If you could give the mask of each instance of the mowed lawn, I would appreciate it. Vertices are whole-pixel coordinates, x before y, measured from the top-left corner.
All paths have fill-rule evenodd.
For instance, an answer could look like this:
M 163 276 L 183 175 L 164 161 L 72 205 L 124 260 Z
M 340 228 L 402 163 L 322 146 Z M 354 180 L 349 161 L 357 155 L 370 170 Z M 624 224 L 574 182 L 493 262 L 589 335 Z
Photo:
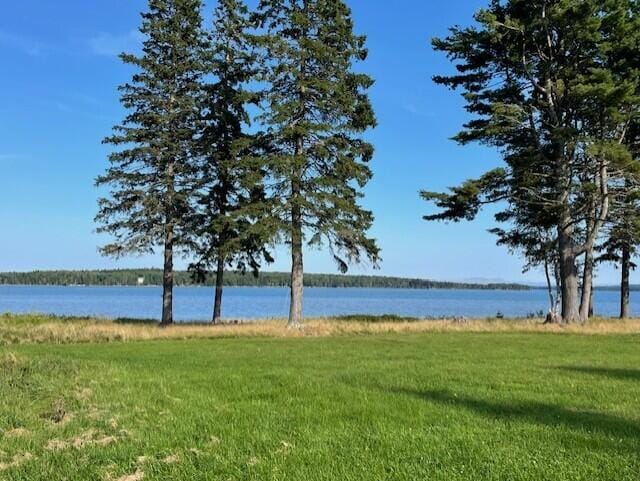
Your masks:
M 452 332 L 287 339 L 228 339 L 63 345 L 26 345 L 0 348 L 0 480 L 342 480 L 615 480 L 640 480 L 640 336 Z

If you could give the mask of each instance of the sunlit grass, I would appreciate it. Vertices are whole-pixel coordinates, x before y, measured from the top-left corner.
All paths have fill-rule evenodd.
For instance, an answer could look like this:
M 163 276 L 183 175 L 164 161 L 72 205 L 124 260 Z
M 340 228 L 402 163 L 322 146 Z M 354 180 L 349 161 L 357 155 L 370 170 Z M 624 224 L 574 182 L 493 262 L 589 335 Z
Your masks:
M 86 480 L 136 481 L 145 480 L 447 480 L 596 480 L 637 481 L 640 477 L 640 355 L 638 335 L 564 335 L 512 332 L 406 332 L 362 336 L 345 333 L 332 337 L 203 339 L 54 345 L 48 344 L 14 345 L 0 348 L 0 477 L 3 481 Z M 24 320 L 23 324 L 44 325 L 51 321 Z

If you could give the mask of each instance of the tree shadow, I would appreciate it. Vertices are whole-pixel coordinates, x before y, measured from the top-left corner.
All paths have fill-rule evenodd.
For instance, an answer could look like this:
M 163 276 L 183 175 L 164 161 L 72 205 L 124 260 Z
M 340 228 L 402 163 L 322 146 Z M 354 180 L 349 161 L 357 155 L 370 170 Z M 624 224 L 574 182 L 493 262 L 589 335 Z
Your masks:
M 384 314 L 382 315 L 346 315 L 331 317 L 330 320 L 338 322 L 351 322 L 374 323 L 393 323 L 420 322 L 420 318 L 410 317 L 406 317 L 390 314 Z
M 600 376 L 612 379 L 640 381 L 640 369 L 615 368 L 580 366 L 559 366 L 557 369 L 575 373 L 587 374 L 596 376 Z
M 243 323 L 239 321 L 225 321 L 221 324 L 214 326 L 210 321 L 206 321 L 176 321 L 170 326 L 175 327 L 206 327 L 210 326 L 214 327 L 222 325 L 237 325 Z M 124 318 L 115 318 L 112 322 L 116 324 L 129 325 L 142 325 L 161 326 L 161 322 L 156 319 L 146 319 Z
M 123 318 L 118 318 L 113 321 L 115 324 L 119 324 L 146 325 L 158 325 L 160 321 L 152 319 L 145 319 Z
M 468 409 L 489 418 L 508 420 L 522 420 L 532 423 L 552 427 L 565 427 L 575 431 L 590 434 L 597 433 L 618 438 L 626 438 L 640 443 L 640 423 L 618 416 L 594 411 L 574 410 L 556 405 L 531 401 L 521 401 L 506 403 L 475 398 L 464 395 L 457 395 L 447 391 L 439 391 L 417 390 L 405 388 L 394 388 L 392 392 L 414 397 L 430 402 Z

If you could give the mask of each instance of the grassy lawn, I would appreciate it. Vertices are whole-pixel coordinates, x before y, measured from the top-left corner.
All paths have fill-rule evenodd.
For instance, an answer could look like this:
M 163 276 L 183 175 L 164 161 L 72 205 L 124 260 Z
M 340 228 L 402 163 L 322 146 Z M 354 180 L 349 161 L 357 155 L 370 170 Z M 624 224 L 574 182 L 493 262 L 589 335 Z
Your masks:
M 0 480 L 262 480 L 640 480 L 640 335 L 584 335 L 571 334 L 500 332 L 406 332 L 330 337 L 288 338 L 230 338 L 101 343 L 6 345 L 0 348 Z

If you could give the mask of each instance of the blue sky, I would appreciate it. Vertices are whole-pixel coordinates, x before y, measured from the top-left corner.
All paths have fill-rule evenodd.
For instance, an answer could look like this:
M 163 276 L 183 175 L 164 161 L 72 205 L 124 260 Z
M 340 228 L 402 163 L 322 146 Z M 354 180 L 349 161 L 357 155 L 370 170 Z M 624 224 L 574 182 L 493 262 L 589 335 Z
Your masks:
M 161 266 L 157 257 L 128 258 L 117 261 L 99 256 L 97 246 L 108 239 L 95 234 L 93 220 L 99 193 L 92 180 L 105 169 L 108 150 L 100 141 L 123 116 L 116 87 L 129 79 L 131 71 L 118 60 L 117 53 L 137 49 L 139 14 L 146 6 L 145 0 L 58 0 L 26 0 L 5 3 L 0 21 L 0 61 L 4 71 L 0 77 L 0 199 L 0 270 L 62 269 Z M 351 0 L 358 33 L 367 34 L 370 57 L 361 67 L 376 79 L 371 96 L 380 124 L 370 135 L 377 152 L 372 166 L 376 176 L 366 189 L 365 205 L 375 213 L 376 221 L 372 234 L 378 239 L 384 260 L 379 274 L 451 280 L 488 279 L 539 281 L 542 273 L 521 274 L 521 260 L 495 245 L 495 238 L 485 231 L 494 224 L 490 210 L 471 223 L 451 224 L 425 223 L 421 218 L 429 209 L 418 197 L 419 189 L 438 190 L 479 174 L 501 162 L 496 152 L 478 147 L 461 147 L 449 140 L 466 118 L 459 95 L 431 83 L 432 74 L 451 72 L 451 64 L 430 49 L 430 37 L 444 35 L 449 25 L 470 23 L 473 12 L 486 4 L 486 0 L 452 0 L 447 2 L 416 0 L 379 1 Z M 336 269 L 328 253 L 310 251 L 305 258 L 308 272 L 331 272 Z M 273 270 L 287 270 L 289 261 L 286 249 L 279 249 Z M 601 268 L 600 282 L 615 282 L 618 274 L 612 268 Z M 369 266 L 353 267 L 352 273 L 372 273 Z

